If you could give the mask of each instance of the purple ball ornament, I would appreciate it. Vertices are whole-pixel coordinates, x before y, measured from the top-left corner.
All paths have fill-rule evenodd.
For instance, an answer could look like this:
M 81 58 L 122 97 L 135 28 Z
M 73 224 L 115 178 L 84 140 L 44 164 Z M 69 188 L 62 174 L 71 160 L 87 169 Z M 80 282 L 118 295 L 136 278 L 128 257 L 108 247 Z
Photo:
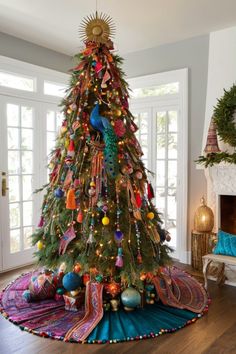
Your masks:
M 105 214 L 108 210 L 108 206 L 107 205 L 103 205 L 102 209 Z
M 123 231 L 117 230 L 116 230 L 114 234 L 115 241 L 119 243 L 121 242 L 124 236 L 122 232 Z

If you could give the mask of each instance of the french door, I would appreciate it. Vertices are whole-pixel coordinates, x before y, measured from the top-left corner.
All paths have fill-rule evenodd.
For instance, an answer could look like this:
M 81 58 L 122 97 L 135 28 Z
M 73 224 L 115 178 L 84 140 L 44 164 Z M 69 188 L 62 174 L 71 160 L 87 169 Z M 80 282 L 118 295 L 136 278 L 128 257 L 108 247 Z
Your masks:
M 0 235 L 1 239 L 0 260 L 0 270 L 4 270 L 17 267 L 32 262 L 34 249 L 31 245 L 31 235 L 37 224 L 40 214 L 40 209 L 42 198 L 42 193 L 36 194 L 33 192 L 47 182 L 47 165 L 48 161 L 47 156 L 54 145 L 57 132 L 63 118 L 58 108 L 55 104 L 42 103 L 19 98 L 0 95 L 0 138 L 1 144 L 0 157 L 1 185 L 0 208 Z

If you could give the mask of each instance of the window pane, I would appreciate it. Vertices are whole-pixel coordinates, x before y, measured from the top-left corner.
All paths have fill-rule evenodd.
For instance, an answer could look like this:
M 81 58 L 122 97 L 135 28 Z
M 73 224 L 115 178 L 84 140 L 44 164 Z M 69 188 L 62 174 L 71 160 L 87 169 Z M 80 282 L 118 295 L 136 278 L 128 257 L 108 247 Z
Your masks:
M 177 161 L 168 161 L 168 186 L 172 188 L 175 188 L 177 185 Z
M 14 204 L 9 204 L 10 222 L 10 228 L 13 228 L 20 227 L 20 204 L 18 203 L 12 203 Z
M 32 202 L 24 202 L 23 205 L 23 225 L 25 226 L 32 225 Z
M 47 131 L 55 131 L 55 115 L 54 111 L 47 111 Z
M 59 83 L 54 83 L 46 81 L 44 81 L 44 94 L 49 95 L 60 97 L 64 97 L 66 88 L 66 85 L 58 84 Z
M 33 163 L 32 152 L 28 151 L 22 151 L 22 173 L 29 174 L 31 174 L 33 171 Z
M 146 147 L 142 147 L 143 156 L 142 157 L 143 159 L 147 159 L 148 157 L 148 148 Z
M 11 230 L 10 233 L 10 253 L 20 252 L 18 251 L 20 251 L 20 229 L 15 229 L 17 230 Z
M 166 228 L 168 232 L 169 232 L 171 237 L 171 241 L 169 242 L 168 243 L 169 246 L 172 247 L 176 248 L 177 244 L 177 236 L 176 221 L 173 221 L 166 223 L 169 224 L 169 227 Z
M 19 126 L 19 106 L 17 105 L 11 104 L 7 104 L 7 125 L 10 126 Z
M 19 147 L 19 130 L 18 128 L 14 128 L 10 127 L 12 128 L 8 128 L 8 149 L 18 149 Z
M 32 247 L 31 241 L 32 242 L 31 238 L 32 232 L 32 227 L 27 227 L 23 229 L 23 235 L 24 245 L 24 249 L 28 249 Z
M 14 202 L 19 201 L 19 177 L 17 176 L 9 176 L 8 180 L 9 188 L 9 200 L 10 202 Z
M 23 200 L 31 200 L 32 198 L 32 176 L 24 175 L 22 176 L 23 190 Z
M 56 127 L 58 131 L 58 128 L 60 128 L 64 119 L 64 115 L 63 112 L 56 112 Z
M 33 148 L 33 133 L 32 129 L 22 129 L 21 132 L 21 148 L 27 150 L 32 150 Z
M 168 208 L 167 215 L 168 219 L 176 219 L 176 197 L 174 196 L 168 196 Z
M 31 128 L 33 125 L 33 111 L 32 107 L 26 107 L 22 106 L 21 109 L 21 125 L 22 127 L 26 127 Z
M 165 143 L 166 138 L 165 140 L 165 135 L 163 134 L 159 134 L 161 135 L 157 135 L 157 158 L 160 159 L 164 159 L 165 157 L 165 144 L 166 142 Z
M 168 126 L 169 132 L 177 132 L 177 111 L 169 111 L 168 114 L 168 120 L 169 128 Z
M 155 86 L 144 88 L 139 88 L 133 89 L 133 91 L 131 93 L 131 97 L 134 98 L 144 97 L 157 96 L 165 95 L 170 94 L 175 94 L 179 92 L 179 83 L 177 82 L 172 82 L 174 83 L 162 84 L 164 85 Z
M 29 91 L 34 91 L 34 80 L 30 78 L 24 77 L 22 77 L 16 74 L 12 74 L 3 72 L 0 72 L 0 85 L 6 87 L 22 90 Z
M 48 156 L 54 147 L 55 145 L 55 133 L 48 132 L 47 135 L 47 154 Z
M 166 112 L 157 112 L 156 117 L 157 129 L 157 133 L 164 133 L 166 129 L 165 127 L 166 125 Z
M 157 165 L 156 169 L 157 167 L 156 174 L 156 185 L 159 186 L 164 186 L 165 184 L 165 161 L 161 161 L 157 160 Z
M 8 173 L 11 174 L 15 174 L 19 173 L 19 168 L 20 170 L 19 160 L 20 156 L 18 151 L 8 151 Z
M 156 191 L 156 207 L 158 211 L 158 212 L 163 213 L 164 213 L 165 209 L 165 192 L 164 188 L 157 188 Z
M 172 158 L 176 159 L 177 157 L 177 134 L 169 134 L 168 137 L 168 158 Z

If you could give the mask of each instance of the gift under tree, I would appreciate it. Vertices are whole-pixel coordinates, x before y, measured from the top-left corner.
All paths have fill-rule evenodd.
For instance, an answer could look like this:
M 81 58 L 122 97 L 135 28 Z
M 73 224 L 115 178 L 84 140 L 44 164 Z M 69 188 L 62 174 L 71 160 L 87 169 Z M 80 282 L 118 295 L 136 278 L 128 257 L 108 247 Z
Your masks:
M 122 59 L 113 52 L 113 44 L 110 38 L 113 32 L 113 24 L 108 16 L 95 14 L 85 20 L 82 29 L 86 47 L 76 58 L 78 63 L 72 70 L 70 84 L 62 103 L 64 119 L 57 138 L 55 148 L 51 154 L 49 183 L 44 187 L 45 191 L 41 217 L 38 227 L 33 235 L 33 244 L 37 246 L 36 256 L 43 270 L 37 271 L 32 276 L 28 273 L 12 283 L 0 297 L 0 310 L 15 323 L 20 323 L 21 327 L 34 333 L 68 341 L 109 342 L 154 336 L 180 328 L 196 318 L 194 313 L 201 314 L 206 307 L 207 299 L 206 292 L 195 280 L 178 270 L 165 267 L 170 263 L 169 248 L 165 241 L 170 241 L 170 235 L 162 227 L 161 219 L 153 203 L 154 193 L 148 178 L 150 173 L 142 163 L 142 150 L 135 134 L 138 129 L 128 105 L 128 87 L 121 68 Z M 133 310 L 132 315 L 126 312 Z

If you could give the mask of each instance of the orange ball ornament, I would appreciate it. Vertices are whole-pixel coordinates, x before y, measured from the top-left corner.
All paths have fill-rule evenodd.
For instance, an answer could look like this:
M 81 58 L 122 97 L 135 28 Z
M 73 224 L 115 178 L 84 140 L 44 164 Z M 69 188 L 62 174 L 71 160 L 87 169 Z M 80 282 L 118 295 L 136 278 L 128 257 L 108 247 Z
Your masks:
M 149 220 L 153 220 L 155 215 L 154 214 L 153 212 L 149 212 L 147 215 L 147 217 Z

